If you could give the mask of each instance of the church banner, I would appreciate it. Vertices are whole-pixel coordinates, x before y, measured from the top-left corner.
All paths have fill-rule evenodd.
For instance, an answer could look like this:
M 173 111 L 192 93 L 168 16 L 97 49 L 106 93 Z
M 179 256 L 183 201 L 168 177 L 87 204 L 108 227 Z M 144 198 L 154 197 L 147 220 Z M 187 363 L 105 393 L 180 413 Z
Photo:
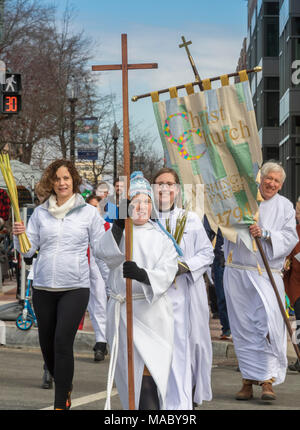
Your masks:
M 88 117 L 86 118 L 78 118 L 76 122 L 76 126 L 77 130 L 76 135 L 76 142 L 77 156 L 78 160 L 98 160 L 98 149 L 99 143 L 98 139 L 99 127 L 99 121 L 97 117 Z
M 258 134 L 254 109 L 247 75 L 243 75 L 243 81 L 229 86 L 228 80 L 221 79 L 223 86 L 216 89 L 211 89 L 210 82 L 206 82 L 205 91 L 194 93 L 190 86 L 187 96 L 178 97 L 176 92 L 170 90 L 171 98 L 165 101 L 160 101 L 152 95 L 154 112 L 165 154 L 167 166 L 175 169 L 178 174 L 185 194 L 187 189 L 191 189 L 192 208 L 203 218 L 204 211 L 212 228 L 216 233 L 219 225 L 224 237 L 235 243 L 238 234 L 248 248 L 252 250 L 252 242 L 248 230 L 248 226 L 253 223 L 253 215 L 257 215 L 258 207 L 257 198 L 258 186 L 256 179 L 262 160 L 261 146 Z M 199 205 L 201 198 L 201 189 L 204 204 Z

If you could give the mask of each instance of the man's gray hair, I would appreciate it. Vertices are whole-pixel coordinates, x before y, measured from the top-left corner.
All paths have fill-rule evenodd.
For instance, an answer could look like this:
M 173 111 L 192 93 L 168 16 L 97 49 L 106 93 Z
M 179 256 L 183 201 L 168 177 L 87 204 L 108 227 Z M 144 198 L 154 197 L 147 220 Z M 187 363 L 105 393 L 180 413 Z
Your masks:
M 280 172 L 282 176 L 282 181 L 280 182 L 284 183 L 286 176 L 286 174 L 282 166 L 277 162 L 274 162 L 270 161 L 263 164 L 263 165 L 261 169 L 261 175 L 262 177 L 266 176 L 271 172 Z

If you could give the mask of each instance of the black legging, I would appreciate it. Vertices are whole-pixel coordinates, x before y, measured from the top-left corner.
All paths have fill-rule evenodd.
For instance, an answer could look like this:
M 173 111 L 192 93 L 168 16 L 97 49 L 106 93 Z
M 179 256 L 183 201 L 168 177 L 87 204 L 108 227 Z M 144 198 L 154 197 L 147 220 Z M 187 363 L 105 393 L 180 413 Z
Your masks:
M 87 307 L 89 298 L 89 288 L 83 288 L 60 292 L 52 292 L 33 288 L 33 295 L 32 297 L 34 310 L 36 315 L 38 324 L 39 340 L 44 360 L 49 371 L 53 377 L 55 382 L 55 393 L 54 408 L 65 409 L 68 392 L 71 390 L 74 371 L 74 367 L 73 344 L 78 327 Z

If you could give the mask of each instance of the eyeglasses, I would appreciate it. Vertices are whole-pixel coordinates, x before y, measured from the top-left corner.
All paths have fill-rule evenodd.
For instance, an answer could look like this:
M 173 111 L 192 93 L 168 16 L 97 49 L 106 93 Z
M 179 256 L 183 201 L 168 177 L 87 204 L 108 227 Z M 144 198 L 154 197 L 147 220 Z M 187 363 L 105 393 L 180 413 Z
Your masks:
M 165 187 L 165 188 L 170 189 L 174 189 L 177 184 L 175 183 L 171 183 L 169 182 L 165 183 L 159 182 L 161 183 L 155 183 L 154 185 L 158 186 L 159 189 L 161 189 Z

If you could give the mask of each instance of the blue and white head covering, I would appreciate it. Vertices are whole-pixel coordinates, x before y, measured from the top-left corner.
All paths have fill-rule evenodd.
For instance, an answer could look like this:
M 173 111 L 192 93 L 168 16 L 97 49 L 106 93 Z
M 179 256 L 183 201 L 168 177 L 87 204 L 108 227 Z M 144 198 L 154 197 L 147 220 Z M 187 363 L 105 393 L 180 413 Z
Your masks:
M 151 199 L 154 206 L 153 190 L 148 180 L 146 179 L 141 171 L 136 171 L 131 174 L 130 178 L 129 199 L 132 200 L 136 195 L 141 194 L 147 194 Z
M 160 228 L 172 241 L 176 249 L 179 256 L 183 256 L 183 252 L 177 243 L 174 238 L 164 227 L 161 223 L 158 218 L 157 211 L 155 205 L 154 194 L 151 185 L 147 179 L 146 179 L 141 171 L 136 171 L 131 174 L 130 178 L 129 199 L 132 200 L 136 195 L 140 194 L 144 194 L 148 195 L 151 199 L 152 203 L 152 217 L 151 217 Z

